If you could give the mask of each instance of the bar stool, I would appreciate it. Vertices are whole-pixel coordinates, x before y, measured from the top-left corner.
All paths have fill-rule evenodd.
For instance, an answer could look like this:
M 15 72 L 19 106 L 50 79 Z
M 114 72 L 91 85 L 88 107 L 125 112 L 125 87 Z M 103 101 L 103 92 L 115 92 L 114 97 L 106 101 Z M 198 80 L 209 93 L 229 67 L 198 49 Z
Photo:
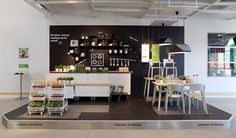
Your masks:
M 175 64 L 174 59 L 163 59 L 163 67 L 162 76 L 165 76 L 163 75 L 167 76 L 168 75 L 168 71 L 171 70 L 172 70 L 172 75 L 173 73 L 176 78 L 177 76 L 177 67 L 175 67 Z M 166 66 L 169 65 L 171 66 Z
M 150 85 L 151 81 L 154 81 L 155 80 L 154 77 L 154 70 L 158 70 L 156 71 L 159 73 L 155 74 L 156 75 L 162 76 L 161 75 L 163 71 L 162 69 L 163 69 L 161 66 L 161 62 L 156 63 L 154 65 L 156 66 L 153 66 L 149 65 L 148 73 L 148 77 L 143 78 L 145 79 L 144 90 L 143 95 L 144 97 L 146 93 L 147 95 L 146 99 L 150 98 L 149 97 L 150 91 Z

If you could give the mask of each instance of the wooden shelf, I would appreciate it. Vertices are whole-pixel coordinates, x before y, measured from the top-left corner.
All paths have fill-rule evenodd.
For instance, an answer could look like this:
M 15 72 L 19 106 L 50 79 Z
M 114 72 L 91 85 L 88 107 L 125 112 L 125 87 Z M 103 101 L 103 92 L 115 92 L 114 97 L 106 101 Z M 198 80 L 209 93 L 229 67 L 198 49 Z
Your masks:
M 125 48 L 129 48 L 127 47 L 125 47 L 121 46 L 123 47 L 119 46 L 81 46 L 78 48 L 123 48 L 121 49 Z

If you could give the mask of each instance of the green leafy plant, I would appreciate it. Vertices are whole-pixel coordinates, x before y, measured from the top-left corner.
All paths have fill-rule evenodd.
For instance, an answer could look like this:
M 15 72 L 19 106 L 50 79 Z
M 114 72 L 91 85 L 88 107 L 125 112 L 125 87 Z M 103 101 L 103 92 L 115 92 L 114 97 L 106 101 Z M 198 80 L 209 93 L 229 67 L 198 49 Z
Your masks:
M 124 52 L 127 54 L 129 50 L 128 48 L 124 48 Z
M 165 80 L 165 77 L 157 75 L 156 77 L 155 75 L 155 79 L 158 80 Z
M 58 66 L 55 66 L 55 70 L 58 69 Z
M 67 80 L 70 81 L 74 80 L 74 78 L 72 77 L 68 77 Z
M 59 77 L 58 76 L 57 81 L 63 80 L 63 78 L 61 77 Z
M 86 69 L 82 67 L 78 67 L 80 68 L 76 68 L 75 71 L 77 73 L 87 73 Z
M 108 71 L 108 69 L 96 68 L 91 69 L 93 70 L 86 70 L 86 69 L 82 67 L 78 67 L 80 68 L 76 68 L 75 70 L 70 70 L 69 73 L 107 73 Z M 69 78 L 68 80 L 70 80 Z
M 64 81 L 66 80 L 71 81 L 75 79 L 72 77 L 60 77 L 56 79 L 58 80 L 56 81 Z
M 61 64 L 56 67 L 59 69 L 63 69 L 65 67 L 63 66 L 65 65 Z
M 49 101 L 47 105 L 49 107 L 62 107 L 63 105 L 63 101 Z
M 29 104 L 30 107 L 43 107 L 44 106 L 44 102 L 42 101 L 31 101 Z
M 178 77 L 180 80 L 187 80 L 187 77 L 183 75 L 182 75 Z

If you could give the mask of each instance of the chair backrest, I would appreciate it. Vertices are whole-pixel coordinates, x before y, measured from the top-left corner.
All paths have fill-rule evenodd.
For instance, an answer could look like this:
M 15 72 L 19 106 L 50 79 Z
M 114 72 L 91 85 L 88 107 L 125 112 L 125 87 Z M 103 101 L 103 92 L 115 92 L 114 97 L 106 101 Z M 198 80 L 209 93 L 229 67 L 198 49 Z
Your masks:
M 172 64 L 173 66 L 174 62 L 174 59 L 163 59 L 163 67 L 166 67 L 167 64 Z
M 150 74 L 149 72 L 148 77 L 153 77 L 157 75 L 160 76 L 162 75 L 162 71 L 161 62 L 157 62 L 159 63 L 155 63 L 153 66 L 149 67 L 150 71 Z M 155 66 L 154 67 L 154 65 L 155 65 Z
M 197 92 L 197 91 L 201 92 L 205 92 L 205 85 L 203 84 L 193 84 L 195 85 L 191 85 L 190 88 L 192 92 Z
M 123 85 L 119 85 L 115 86 L 116 85 L 112 85 L 111 87 L 110 85 L 110 92 L 119 93 L 123 92 L 124 86 Z
M 182 86 L 178 85 L 174 85 L 174 91 L 177 92 L 181 92 L 182 90 Z
M 118 92 L 123 92 L 124 88 L 124 86 L 122 85 L 118 85 Z
M 110 93 L 114 92 L 115 91 L 115 87 L 116 86 L 112 85 L 110 87 Z

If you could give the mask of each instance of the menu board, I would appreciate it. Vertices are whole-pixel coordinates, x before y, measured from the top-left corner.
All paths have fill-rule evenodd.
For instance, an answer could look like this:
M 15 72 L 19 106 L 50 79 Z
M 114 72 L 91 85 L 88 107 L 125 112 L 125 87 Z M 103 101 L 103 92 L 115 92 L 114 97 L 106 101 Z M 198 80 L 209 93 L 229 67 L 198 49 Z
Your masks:
M 150 58 L 149 55 L 149 44 L 142 44 L 142 48 L 141 57 L 141 62 L 144 63 L 148 63 Z

